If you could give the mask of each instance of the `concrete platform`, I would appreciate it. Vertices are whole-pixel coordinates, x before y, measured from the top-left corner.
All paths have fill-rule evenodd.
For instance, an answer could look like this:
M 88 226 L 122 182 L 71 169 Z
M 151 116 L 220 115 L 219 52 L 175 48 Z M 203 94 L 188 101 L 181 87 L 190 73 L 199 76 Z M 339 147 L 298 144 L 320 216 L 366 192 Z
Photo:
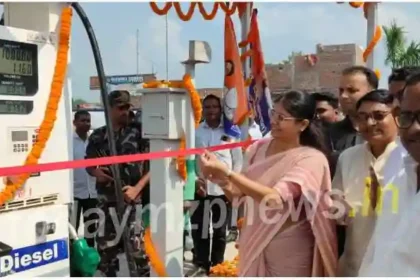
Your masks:
M 118 277 L 130 277 L 129 273 L 128 266 L 125 254 L 121 254 L 119 255 L 120 263 L 120 272 L 118 273 Z M 232 243 L 228 243 L 226 248 L 225 255 L 225 260 L 232 260 L 235 258 L 238 253 L 237 249 L 235 247 L 235 242 L 230 242 Z M 194 267 L 191 262 L 192 260 L 192 256 L 191 252 L 187 252 L 185 253 L 186 261 L 184 264 L 184 274 L 194 269 Z M 84 227 L 83 222 L 81 219 L 78 235 L 79 233 L 79 236 L 83 236 Z M 103 277 L 103 275 L 98 271 L 94 277 Z

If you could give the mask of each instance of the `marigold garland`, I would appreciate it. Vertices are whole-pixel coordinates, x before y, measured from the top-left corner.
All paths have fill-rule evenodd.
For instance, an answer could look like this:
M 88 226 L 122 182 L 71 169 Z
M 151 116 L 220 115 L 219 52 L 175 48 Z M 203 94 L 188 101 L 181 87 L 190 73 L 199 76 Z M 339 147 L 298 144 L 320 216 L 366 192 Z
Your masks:
M 372 3 L 370 2 L 366 3 L 364 3 L 363 8 L 364 16 L 366 20 L 368 17 L 368 12 L 369 8 Z
M 230 16 L 234 14 L 236 11 L 240 12 L 240 6 L 235 2 L 230 5 L 223 2 L 215 2 L 210 13 L 207 13 L 202 2 L 191 2 L 186 14 L 184 14 L 182 10 L 179 2 L 166 2 L 161 10 L 155 2 L 149 2 L 151 8 L 153 12 L 160 16 L 166 15 L 173 6 L 177 14 L 180 19 L 184 21 L 189 21 L 192 17 L 194 13 L 196 5 L 198 8 L 199 12 L 205 20 L 210 20 L 214 19 L 217 14 L 220 8 L 225 13 Z
M 182 180 L 185 181 L 187 180 L 187 173 L 186 162 L 185 157 L 181 156 L 178 156 L 176 159 L 176 165 L 177 171 Z M 186 148 L 186 139 L 184 134 L 181 139 L 180 144 L 179 150 L 185 150 Z
M 49 97 L 45 112 L 44 118 L 39 128 L 38 139 L 36 143 L 33 146 L 25 161 L 25 165 L 36 165 L 40 158 L 52 132 L 57 115 L 58 105 L 62 95 L 62 91 L 66 75 L 68 60 L 69 44 L 72 22 L 72 10 L 69 6 L 62 9 L 61 18 L 61 24 L 59 34 L 59 38 L 56 61 Z M 13 198 L 17 190 L 21 189 L 31 174 L 20 174 L 13 184 L 10 179 L 0 194 L 0 205 L 2 205 Z
M 363 2 L 349 2 L 349 5 L 354 8 L 359 8 L 365 3 Z
M 157 2 L 149 2 L 149 4 L 154 13 L 155 13 L 161 16 L 166 15 L 171 8 L 172 8 L 172 2 L 165 2 L 165 4 L 163 8 L 161 9 L 160 10 L 156 3 Z
M 193 84 L 192 78 L 189 74 L 185 74 L 182 81 L 153 81 L 143 84 L 143 88 L 182 88 L 186 89 L 190 97 L 195 126 L 197 128 L 200 122 L 202 115 L 202 106 L 200 96 Z M 187 178 L 186 161 L 185 157 L 177 157 L 176 160 L 177 171 L 180 177 L 185 181 Z M 186 147 L 186 140 L 184 135 L 180 142 L 180 150 L 185 149 Z
M 166 277 L 168 276 L 166 272 L 164 263 L 163 263 L 158 254 L 158 253 L 155 248 L 152 240 L 150 226 L 148 226 L 145 232 L 144 241 L 146 255 L 147 255 L 149 259 L 150 265 L 159 277 Z
M 369 43 L 366 49 L 363 54 L 363 59 L 365 63 L 372 52 L 373 50 L 379 42 L 382 36 L 382 29 L 378 26 L 376 26 L 375 33 L 372 39 Z M 363 10 L 365 19 L 369 18 L 368 17 L 368 12 L 370 5 L 374 4 L 374 2 L 349 2 L 350 6 L 354 8 L 358 8 L 363 7 Z M 374 70 L 378 78 L 379 80 L 381 76 L 380 70 L 376 69 Z M 341 1 L 337 3 L 341 4 Z
M 177 14 L 180 19 L 184 21 L 188 21 L 192 18 L 194 11 L 195 8 L 197 3 L 195 2 L 191 2 L 187 13 L 185 15 L 182 11 L 180 4 L 180 2 L 174 2 L 173 4 Z
M 238 270 L 239 256 L 237 256 L 231 261 L 225 261 L 222 263 L 212 267 L 210 270 L 210 276 L 213 277 L 238 277 Z
M 213 277 L 238 277 L 238 271 L 239 255 L 238 255 L 231 261 L 225 261 L 222 263 L 215 266 L 211 267 L 210 272 L 210 276 Z M 237 227 L 239 231 L 243 227 L 244 218 L 240 218 L 237 222 Z M 238 243 L 236 243 L 234 248 L 238 249 Z
M 381 73 L 379 69 L 375 69 L 374 71 L 379 81 L 381 78 Z
M 168 81 L 162 80 L 155 80 L 143 84 L 143 88 L 181 88 L 185 87 L 182 85 L 184 85 L 183 81 L 177 80 L 172 80 Z
M 191 76 L 189 74 L 185 74 L 183 78 L 183 83 L 184 87 L 188 92 L 190 96 L 191 104 L 193 112 L 195 124 L 196 129 L 199 125 L 202 117 L 202 108 L 201 99 L 199 94 L 196 90 L 193 84 Z
M 365 63 L 367 61 L 369 56 L 372 52 L 373 50 L 379 42 L 382 36 L 382 30 L 380 26 L 376 26 L 375 32 L 373 37 L 371 41 L 369 43 L 366 49 L 363 53 L 363 59 Z
M 202 115 L 202 106 L 200 97 L 193 84 L 191 76 L 189 74 L 185 74 L 183 78 L 183 87 L 186 89 L 190 96 L 190 101 L 192 108 L 194 119 L 196 129 L 199 125 Z M 186 181 L 187 177 L 186 158 L 181 156 L 176 159 L 177 163 L 177 169 L 178 173 L 183 180 Z M 186 149 L 186 140 L 185 135 L 181 138 L 180 149 Z
M 182 81 L 153 81 L 143 84 L 143 88 L 185 88 L 190 96 L 195 125 L 196 128 L 199 124 L 201 119 L 202 113 L 202 107 L 200 97 L 193 84 L 192 79 L 190 75 L 185 74 Z M 165 266 L 163 262 L 160 258 L 154 247 L 151 237 L 150 227 L 147 227 L 145 235 L 145 251 L 150 261 L 150 265 L 159 277 L 166 277 L 167 275 L 165 270 Z M 177 170 L 180 177 L 185 181 L 187 178 L 186 161 L 184 157 L 178 157 L 176 160 Z M 186 148 L 186 140 L 184 135 L 181 139 L 180 148 L 181 150 Z
M 236 11 L 238 7 L 237 3 L 235 2 L 233 2 L 231 7 L 229 7 L 229 5 L 223 2 L 219 2 L 221 9 L 229 16 L 233 15 Z
M 208 14 L 204 7 L 204 4 L 201 2 L 198 3 L 198 8 L 200 13 L 206 21 L 207 20 L 213 20 L 217 14 L 219 7 L 219 2 L 215 2 L 213 5 L 212 11 Z

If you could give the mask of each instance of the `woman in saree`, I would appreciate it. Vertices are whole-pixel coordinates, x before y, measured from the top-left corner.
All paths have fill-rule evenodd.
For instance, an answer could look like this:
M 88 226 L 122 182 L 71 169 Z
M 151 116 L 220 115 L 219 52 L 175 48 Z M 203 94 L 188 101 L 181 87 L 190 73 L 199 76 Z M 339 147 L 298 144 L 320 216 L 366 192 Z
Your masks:
M 239 200 L 246 200 L 245 206 L 246 212 L 239 240 L 239 277 L 332 277 L 336 275 L 337 257 L 335 222 L 327 215 L 332 203 L 329 193 L 331 186 L 330 173 L 321 131 L 313 121 L 315 114 L 315 100 L 308 94 L 292 90 L 275 101 L 271 115 L 271 137 L 260 140 L 251 145 L 247 151 L 242 174 L 231 171 L 210 152 L 205 152 L 200 158 L 200 163 L 204 176 L 222 186 L 227 197 L 234 203 Z

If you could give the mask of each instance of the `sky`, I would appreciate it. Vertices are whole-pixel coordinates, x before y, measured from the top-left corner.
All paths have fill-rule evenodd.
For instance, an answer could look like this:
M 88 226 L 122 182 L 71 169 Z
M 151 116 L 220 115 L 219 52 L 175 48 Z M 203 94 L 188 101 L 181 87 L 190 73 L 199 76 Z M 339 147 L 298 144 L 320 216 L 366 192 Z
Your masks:
M 285 59 L 293 51 L 301 51 L 305 53 L 313 53 L 318 42 L 324 45 L 332 44 L 355 43 L 363 47 L 367 45 L 366 32 L 366 23 L 362 9 L 356 9 L 347 4 L 327 3 L 263 3 L 259 2 L 254 4 L 258 10 L 261 38 L 266 63 L 278 63 Z M 107 75 L 136 74 L 136 30 L 139 29 L 139 73 L 157 72 L 158 79 L 166 79 L 166 48 L 165 17 L 154 14 L 148 3 L 82 3 L 96 34 Z M 180 20 L 172 7 L 168 14 L 169 41 L 168 45 L 169 55 L 168 63 L 169 79 L 181 79 L 185 68 L 179 63 L 188 57 L 188 40 L 203 40 L 210 44 L 212 51 L 212 63 L 198 65 L 196 71 L 196 84 L 197 88 L 214 87 L 223 87 L 223 28 L 224 18 L 221 10 L 213 21 L 205 21 L 199 13 L 197 7 L 192 19 L 187 22 Z M 89 86 L 89 77 L 97 75 L 91 50 L 86 33 L 78 17 L 74 14 L 71 51 L 72 62 L 70 72 L 72 76 L 73 97 L 93 102 L 99 101 L 99 91 L 90 91 Z M 382 25 L 387 25 L 394 19 L 407 30 L 407 39 L 420 41 L 420 32 L 415 32 L 420 24 L 420 3 L 379 3 L 378 22 Z M 390 72 L 389 67 L 384 64 L 385 54 L 383 41 L 377 46 L 375 56 L 376 66 L 382 72 L 381 87 L 386 87 L 386 79 Z M 239 42 L 240 26 L 239 22 L 234 15 L 235 26 Z M 183 11 L 187 10 L 189 3 L 182 3 Z M 212 7 L 212 3 L 204 3 L 208 11 Z M 164 3 L 158 3 L 162 7 Z

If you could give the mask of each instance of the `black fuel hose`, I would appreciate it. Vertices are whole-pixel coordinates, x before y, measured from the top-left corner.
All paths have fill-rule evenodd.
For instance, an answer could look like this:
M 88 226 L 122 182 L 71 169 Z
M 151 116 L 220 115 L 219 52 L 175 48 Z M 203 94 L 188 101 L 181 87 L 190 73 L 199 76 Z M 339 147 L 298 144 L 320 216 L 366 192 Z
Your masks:
M 106 81 L 106 77 L 98 44 L 93 28 L 82 6 L 77 2 L 73 2 L 72 6 L 80 18 L 85 28 L 91 45 L 99 80 L 101 97 L 104 107 L 107 134 L 109 135 L 108 140 L 111 156 L 117 155 L 115 137 L 110 114 L 110 107 L 108 97 L 108 93 Z M 125 204 L 122 189 L 120 169 L 117 165 L 111 165 L 115 186 L 115 191 L 118 204 L 117 207 L 119 222 L 123 221 L 123 218 L 125 210 Z M 125 253 L 126 255 L 130 273 L 130 277 L 139 277 L 133 257 L 133 250 L 132 243 L 130 239 L 129 230 L 128 226 L 124 226 L 122 238 L 123 237 Z

